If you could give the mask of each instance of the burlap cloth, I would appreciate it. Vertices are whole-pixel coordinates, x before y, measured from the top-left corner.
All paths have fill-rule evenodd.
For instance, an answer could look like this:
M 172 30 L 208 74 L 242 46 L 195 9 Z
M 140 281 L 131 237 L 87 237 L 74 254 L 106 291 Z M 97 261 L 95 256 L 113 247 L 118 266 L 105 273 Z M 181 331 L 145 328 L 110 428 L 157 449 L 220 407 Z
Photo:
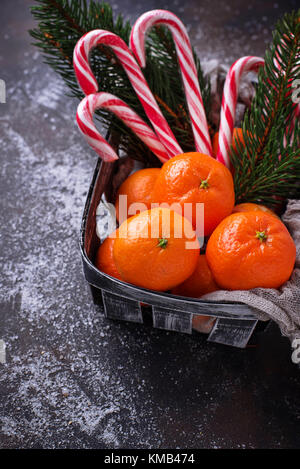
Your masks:
M 247 291 L 226 291 L 222 290 L 209 294 L 203 296 L 202 299 L 222 301 L 241 302 L 255 308 L 255 313 L 259 319 L 265 321 L 271 319 L 279 325 L 282 335 L 287 336 L 293 343 L 293 339 L 300 338 L 300 200 L 289 200 L 284 214 L 281 219 L 287 227 L 296 245 L 297 250 L 295 267 L 291 279 L 278 289 L 270 289 L 258 288 Z

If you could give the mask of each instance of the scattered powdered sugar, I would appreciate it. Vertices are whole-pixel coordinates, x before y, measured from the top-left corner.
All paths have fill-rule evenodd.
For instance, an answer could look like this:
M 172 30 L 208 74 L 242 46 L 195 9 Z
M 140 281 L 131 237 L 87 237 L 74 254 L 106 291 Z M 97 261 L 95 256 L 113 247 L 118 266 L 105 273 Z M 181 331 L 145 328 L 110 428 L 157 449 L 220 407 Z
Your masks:
M 32 98 L 36 103 L 51 109 L 57 109 L 61 100 L 64 96 L 66 90 L 62 80 L 58 77 L 52 81 L 47 83 L 43 80 L 45 87 L 40 91 L 33 93 Z M 29 89 L 33 89 L 29 85 Z
M 0 144 L 3 157 L 1 168 L 1 246 L 0 259 L 5 275 L 2 279 L 0 296 L 4 311 L 4 339 L 7 346 L 7 359 L 0 380 L 0 388 L 6 397 L 1 408 L 3 444 L 10 446 L 56 447 L 60 445 L 73 447 L 106 446 L 117 447 L 121 441 L 134 440 L 137 445 L 147 444 L 149 429 L 143 429 L 138 417 L 135 392 L 129 391 L 121 376 L 115 372 L 115 363 L 110 361 L 110 345 L 111 326 L 94 308 L 82 271 L 79 248 L 79 231 L 84 203 L 96 161 L 96 155 L 91 152 L 75 127 L 75 115 L 76 103 L 66 100 L 64 85 L 56 86 L 57 78 L 47 70 L 44 78 L 35 84 L 32 76 L 28 83 L 18 82 L 9 97 L 5 114 L 1 118 Z M 130 429 L 122 428 L 125 419 Z M 123 344 L 129 354 L 126 340 Z
M 0 108 L 0 179 L 0 261 L 2 268 L 0 291 L 1 310 L 0 337 L 6 344 L 6 363 L 0 363 L 0 393 L 1 447 L 16 448 L 131 448 L 242 447 L 289 446 L 298 436 L 289 437 L 288 427 L 282 425 L 282 416 L 293 410 L 292 419 L 299 416 L 299 406 L 294 391 L 299 382 L 289 365 L 279 338 L 275 348 L 270 343 L 263 353 L 225 349 L 206 342 L 206 338 L 164 332 L 140 325 L 107 321 L 93 304 L 88 286 L 83 276 L 79 247 L 79 232 L 82 213 L 97 157 L 82 139 L 75 125 L 76 100 L 68 99 L 62 81 L 46 66 L 41 65 L 41 56 L 22 40 L 28 32 L 16 30 L 16 25 L 23 24 L 24 11 L 21 7 L 14 12 L 14 20 L 0 34 L 7 47 L 9 39 L 21 37 L 14 54 L 19 58 L 24 47 L 23 62 L 9 60 L 11 70 L 4 66 L 4 54 L 1 48 L 1 63 L 7 75 L 7 103 Z M 211 21 L 218 21 L 218 14 L 209 21 L 204 3 L 184 6 L 176 0 L 159 5 L 193 19 L 189 24 L 192 43 L 196 45 L 201 58 L 231 61 L 246 52 L 247 42 L 251 53 L 261 53 L 265 34 L 258 25 L 269 31 L 264 20 L 251 25 L 251 35 L 258 35 L 257 40 L 239 36 L 238 15 L 230 8 L 224 31 L 216 37 Z M 269 396 L 277 393 L 277 384 L 272 367 L 275 352 L 285 359 L 279 383 L 284 384 L 287 407 L 277 409 L 275 399 L 270 401 Z M 121 8 L 133 21 L 146 7 L 141 1 L 138 5 L 124 0 Z M 147 9 L 158 7 L 151 0 Z M 25 28 L 33 26 L 29 19 Z

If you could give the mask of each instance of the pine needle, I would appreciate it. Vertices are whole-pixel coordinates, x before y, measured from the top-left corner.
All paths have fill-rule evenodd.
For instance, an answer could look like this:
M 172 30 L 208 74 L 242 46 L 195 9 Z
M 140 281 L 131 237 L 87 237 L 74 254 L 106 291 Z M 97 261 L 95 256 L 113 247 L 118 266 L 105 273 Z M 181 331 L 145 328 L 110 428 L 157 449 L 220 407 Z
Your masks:
M 252 102 L 251 109 L 246 114 L 242 126 L 245 146 L 238 142 L 236 152 L 232 147 L 230 156 L 234 170 L 234 180 L 237 203 L 248 202 L 256 202 L 274 206 L 278 203 L 278 199 L 295 198 L 300 197 L 300 141 L 299 118 L 294 122 L 295 104 L 292 99 L 292 83 L 300 79 L 300 11 L 287 14 L 278 23 L 273 34 L 273 43 L 265 53 L 265 66 L 260 69 L 255 97 Z

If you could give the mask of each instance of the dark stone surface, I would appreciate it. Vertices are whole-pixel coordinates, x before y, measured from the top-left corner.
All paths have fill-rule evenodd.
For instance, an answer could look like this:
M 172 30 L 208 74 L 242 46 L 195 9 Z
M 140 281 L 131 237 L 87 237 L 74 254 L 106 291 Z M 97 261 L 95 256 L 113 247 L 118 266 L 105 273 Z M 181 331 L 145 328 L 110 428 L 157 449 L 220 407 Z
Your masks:
M 155 330 L 145 326 L 107 321 L 94 309 L 88 287 L 83 279 L 78 243 L 81 214 L 95 163 L 95 157 L 82 140 L 75 126 L 75 102 L 67 98 L 63 83 L 43 62 L 38 52 L 31 47 L 27 30 L 34 25 L 27 8 L 32 1 L 2 0 L 0 7 L 0 72 L 7 85 L 7 104 L 0 104 L 1 180 L 1 300 L 0 337 L 7 344 L 7 363 L 0 364 L 1 424 L 0 446 L 4 448 L 203 448 L 285 448 L 300 447 L 300 371 L 290 360 L 291 349 L 287 339 L 281 337 L 277 327 L 273 326 L 258 339 L 256 347 L 239 350 L 207 343 L 204 336 L 188 336 Z M 156 7 L 169 8 L 179 15 L 190 28 L 191 38 L 202 58 L 218 58 L 230 62 L 244 54 L 262 55 L 274 22 L 284 11 L 296 6 L 296 1 L 278 1 L 220 2 L 215 0 L 182 2 L 118 1 L 115 10 L 124 12 L 132 21 L 143 11 Z

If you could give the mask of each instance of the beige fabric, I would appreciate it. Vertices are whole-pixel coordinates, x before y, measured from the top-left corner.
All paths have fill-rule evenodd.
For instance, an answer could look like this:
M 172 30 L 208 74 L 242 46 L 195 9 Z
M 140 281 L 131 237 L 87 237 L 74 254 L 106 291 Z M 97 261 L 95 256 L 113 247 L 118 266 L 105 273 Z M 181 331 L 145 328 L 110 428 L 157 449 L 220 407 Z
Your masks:
M 258 288 L 247 291 L 219 291 L 203 296 L 202 299 L 225 301 L 241 302 L 254 307 L 258 318 L 262 320 L 272 319 L 277 323 L 280 328 L 282 334 L 290 338 L 291 342 L 295 339 L 300 337 L 300 200 L 289 200 L 286 211 L 282 217 L 282 220 L 286 225 L 296 244 L 297 252 L 295 267 L 291 279 L 278 290 Z

